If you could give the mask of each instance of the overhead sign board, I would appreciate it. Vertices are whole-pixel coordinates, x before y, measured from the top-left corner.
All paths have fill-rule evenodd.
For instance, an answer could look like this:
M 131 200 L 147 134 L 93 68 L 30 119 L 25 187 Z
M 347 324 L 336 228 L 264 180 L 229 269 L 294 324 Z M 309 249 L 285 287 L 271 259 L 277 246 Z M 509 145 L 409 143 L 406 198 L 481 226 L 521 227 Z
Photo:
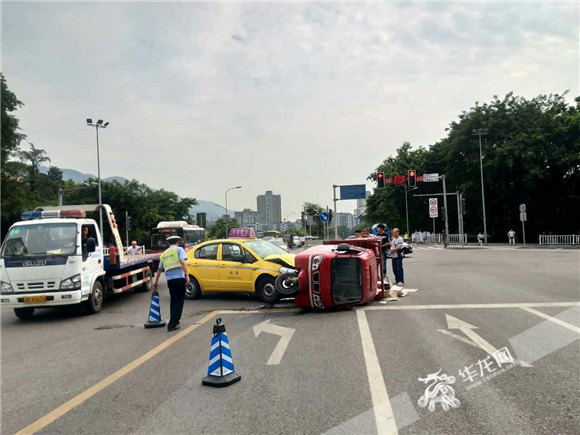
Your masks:
M 329 219 L 329 214 L 326 212 L 321 212 L 319 216 L 320 220 L 323 222 L 327 222 Z
M 431 174 L 423 174 L 423 182 L 435 182 L 439 181 L 439 174 L 437 173 L 433 173 Z
M 429 198 L 429 214 L 430 218 L 437 218 L 438 216 L 438 199 L 436 198 Z
M 198 226 L 202 228 L 206 228 L 207 222 L 206 217 L 206 213 L 204 212 L 199 212 L 201 213 L 197 213 L 196 220 Z
M 526 212 L 526 206 L 525 204 L 522 204 L 519 206 L 519 210 L 521 213 Z
M 360 185 L 352 185 L 340 186 L 340 200 L 355 199 L 366 199 L 366 187 L 365 183 Z

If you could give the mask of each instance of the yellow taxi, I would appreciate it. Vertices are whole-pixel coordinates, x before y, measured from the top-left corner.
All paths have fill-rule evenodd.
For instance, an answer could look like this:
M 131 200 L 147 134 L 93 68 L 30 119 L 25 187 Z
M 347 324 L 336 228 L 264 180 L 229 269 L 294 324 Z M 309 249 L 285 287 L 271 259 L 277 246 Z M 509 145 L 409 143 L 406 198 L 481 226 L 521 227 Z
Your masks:
M 257 293 L 262 301 L 268 303 L 275 302 L 280 296 L 275 284 L 276 278 L 288 268 L 295 268 L 294 256 L 268 241 L 253 238 L 249 239 L 227 239 L 207 241 L 196 246 L 187 252 L 187 266 L 190 277 L 190 283 L 186 290 L 186 299 L 198 299 L 205 292 Z

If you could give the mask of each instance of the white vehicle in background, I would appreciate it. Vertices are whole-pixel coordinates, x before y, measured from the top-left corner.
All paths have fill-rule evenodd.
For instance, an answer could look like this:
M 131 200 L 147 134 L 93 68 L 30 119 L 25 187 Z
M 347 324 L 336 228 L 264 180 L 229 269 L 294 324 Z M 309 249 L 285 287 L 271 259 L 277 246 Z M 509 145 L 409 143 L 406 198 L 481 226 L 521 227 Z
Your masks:
M 16 223 L 10 228 L 1 248 L 0 263 L 1 306 L 14 308 L 15 313 L 20 319 L 32 316 L 36 308 L 78 304 L 84 304 L 88 314 L 94 314 L 100 311 L 106 294 L 122 293 L 131 289 L 146 292 L 152 288 L 152 264 L 159 258 L 159 254 L 125 255 L 114 214 L 108 205 L 81 205 L 77 206 L 45 207 L 22 214 L 22 221 Z M 86 212 L 97 212 L 102 209 L 104 227 L 113 246 L 105 249 L 103 237 L 95 220 L 86 218 Z M 89 236 L 83 240 L 82 235 L 85 227 Z
M 303 246 L 304 243 L 299 236 L 293 236 L 293 244 L 295 247 L 299 247 Z
M 270 239 L 272 240 L 267 240 L 271 243 L 286 251 L 287 252 L 289 252 L 288 246 L 286 244 L 283 240 L 279 239 Z

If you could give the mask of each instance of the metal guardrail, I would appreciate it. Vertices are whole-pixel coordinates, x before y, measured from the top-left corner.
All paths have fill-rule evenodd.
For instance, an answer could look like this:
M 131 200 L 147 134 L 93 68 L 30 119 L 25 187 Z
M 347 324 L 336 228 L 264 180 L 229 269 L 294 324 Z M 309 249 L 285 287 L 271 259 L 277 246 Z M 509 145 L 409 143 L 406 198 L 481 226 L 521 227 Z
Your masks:
M 580 235 L 539 235 L 539 245 L 580 245 Z
M 144 255 L 146 254 L 146 250 L 144 245 L 142 246 L 138 246 L 139 250 L 138 254 L 135 255 Z M 109 254 L 109 248 L 103 248 L 103 254 L 104 256 L 108 256 Z M 123 252 L 125 252 L 128 247 L 123 247 Z
M 432 243 L 443 244 L 443 234 L 423 233 L 412 233 L 411 236 L 411 243 Z M 463 237 L 463 243 L 467 244 L 467 234 L 459 235 L 461 234 L 449 234 L 447 239 L 448 243 L 453 244 L 457 244 L 462 243 L 462 235 Z

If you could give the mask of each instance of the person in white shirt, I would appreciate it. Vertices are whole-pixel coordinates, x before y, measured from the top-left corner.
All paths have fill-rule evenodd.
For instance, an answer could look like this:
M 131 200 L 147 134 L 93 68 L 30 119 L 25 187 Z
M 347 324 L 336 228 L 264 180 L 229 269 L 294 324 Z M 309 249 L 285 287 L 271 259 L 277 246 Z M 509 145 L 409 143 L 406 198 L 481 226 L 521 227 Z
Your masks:
M 392 233 L 393 237 L 391 242 L 390 251 L 392 259 L 392 266 L 395 277 L 396 284 L 400 286 L 404 286 L 403 254 L 402 249 L 403 249 L 404 241 L 402 237 L 400 237 L 399 230 L 398 228 L 393 228 Z M 396 298 L 398 296 L 402 297 L 407 296 L 407 291 L 402 289 L 394 294 L 389 295 L 393 298 Z M 391 293 L 395 293 L 394 291 Z
M 480 231 L 477 236 L 478 242 L 479 242 L 479 246 L 482 246 L 484 240 L 484 236 Z
M 510 230 L 507 235 L 508 235 L 509 240 L 509 244 L 514 244 L 515 246 L 515 236 L 516 234 L 514 230 L 512 229 L 510 229 Z
M 130 248 L 129 246 L 124 254 L 131 255 L 137 255 L 140 253 L 140 249 L 137 245 L 137 242 L 132 240 Z

